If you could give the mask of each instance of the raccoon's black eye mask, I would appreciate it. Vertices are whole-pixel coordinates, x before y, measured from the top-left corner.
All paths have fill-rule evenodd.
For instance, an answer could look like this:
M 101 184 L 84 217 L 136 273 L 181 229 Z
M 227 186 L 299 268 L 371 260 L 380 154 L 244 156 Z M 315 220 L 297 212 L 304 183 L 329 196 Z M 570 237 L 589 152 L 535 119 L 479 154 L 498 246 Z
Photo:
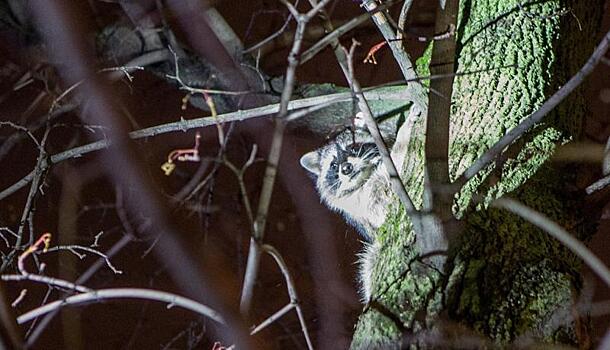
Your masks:
M 337 176 L 338 171 L 342 164 L 346 161 L 349 156 L 354 157 L 359 157 L 365 160 L 373 158 L 379 155 L 379 153 L 375 144 L 371 142 L 354 143 L 348 145 L 345 149 L 338 144 L 335 145 L 334 150 L 334 156 L 329 169 L 329 174 L 325 175 Z M 318 150 L 307 153 L 300 158 L 300 164 L 308 171 L 310 175 L 316 177 L 320 176 L 323 171 L 321 165 L 324 152 Z M 346 165 L 344 174 L 346 173 L 351 174 L 353 169 Z

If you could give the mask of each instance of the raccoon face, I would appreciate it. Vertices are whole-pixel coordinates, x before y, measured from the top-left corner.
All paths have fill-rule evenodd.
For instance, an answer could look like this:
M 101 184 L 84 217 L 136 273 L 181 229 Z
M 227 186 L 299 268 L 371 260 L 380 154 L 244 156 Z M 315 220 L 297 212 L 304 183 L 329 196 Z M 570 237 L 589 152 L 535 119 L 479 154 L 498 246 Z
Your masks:
M 334 204 L 334 200 L 347 196 L 359 189 L 366 183 L 379 164 L 381 159 L 376 145 L 372 142 L 353 142 L 350 137 L 343 136 L 315 151 L 306 154 L 301 158 L 300 162 L 303 167 L 316 176 L 316 184 L 321 196 L 329 204 Z

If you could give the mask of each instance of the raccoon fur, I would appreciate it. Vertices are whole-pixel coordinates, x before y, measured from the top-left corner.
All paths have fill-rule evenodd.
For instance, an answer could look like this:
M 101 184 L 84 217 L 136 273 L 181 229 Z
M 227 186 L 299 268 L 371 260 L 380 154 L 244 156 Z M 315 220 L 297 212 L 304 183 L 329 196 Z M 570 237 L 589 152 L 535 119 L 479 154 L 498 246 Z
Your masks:
M 358 129 L 354 131 L 345 131 L 320 148 L 304 155 L 300 158 L 300 163 L 314 178 L 316 187 L 322 201 L 331 209 L 342 214 L 348 222 L 355 227 L 366 241 L 363 251 L 359 255 L 359 275 L 361 296 L 365 302 L 369 300 L 371 295 L 371 274 L 379 249 L 379 245 L 375 238 L 377 230 L 384 222 L 393 198 L 388 172 L 382 163 L 382 159 L 378 149 L 372 137 L 367 131 Z M 397 168 L 401 169 L 404 157 L 403 146 L 394 144 L 392 150 L 392 158 Z M 384 135 L 388 146 L 392 146 L 395 135 Z

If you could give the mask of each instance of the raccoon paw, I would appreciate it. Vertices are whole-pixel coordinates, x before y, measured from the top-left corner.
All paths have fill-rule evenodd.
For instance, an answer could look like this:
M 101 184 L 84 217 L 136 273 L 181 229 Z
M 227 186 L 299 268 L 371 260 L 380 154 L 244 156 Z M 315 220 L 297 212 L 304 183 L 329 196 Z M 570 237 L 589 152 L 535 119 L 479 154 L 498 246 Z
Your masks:
M 355 127 L 358 129 L 366 130 L 367 129 L 366 124 L 363 113 L 362 112 L 358 112 L 355 116 L 353 122 Z

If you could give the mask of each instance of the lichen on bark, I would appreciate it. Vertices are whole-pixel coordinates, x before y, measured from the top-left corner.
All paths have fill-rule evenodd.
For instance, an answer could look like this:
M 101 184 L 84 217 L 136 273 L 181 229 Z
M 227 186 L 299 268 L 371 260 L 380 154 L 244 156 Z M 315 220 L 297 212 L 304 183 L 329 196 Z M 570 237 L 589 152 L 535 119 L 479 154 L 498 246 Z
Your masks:
M 489 346 L 524 340 L 553 343 L 576 344 L 580 341 L 572 306 L 581 282 L 579 276 L 580 262 L 564 247 L 533 225 L 507 212 L 489 207 L 490 202 L 504 195 L 515 198 L 543 213 L 583 240 L 593 232 L 581 222 L 581 192 L 569 190 L 574 172 L 548 162 L 557 146 L 578 138 L 585 109 L 582 94 L 575 92 L 532 130 L 506 150 L 497 161 L 476 177 L 470 180 L 454 200 L 454 214 L 463 224 L 459 237 L 452 242 L 446 271 L 442 274 L 421 262 L 413 243 L 416 238 L 404 210 L 397 202 L 377 236 L 381 249 L 373 274 L 373 301 L 365 307 L 355 330 L 352 348 L 399 348 L 409 344 L 416 346 L 464 346 L 466 339 L 476 339 L 477 344 Z M 524 2 L 517 0 L 461 0 L 457 34 L 458 46 L 457 71 L 464 74 L 455 78 L 452 100 L 450 147 L 450 175 L 453 181 L 485 151 L 509 130 L 533 112 L 580 68 L 591 52 L 603 1 L 573 0 L 567 1 L 557 0 Z M 414 131 L 403 169 L 403 181 L 415 203 L 420 204 L 423 190 L 424 122 L 420 120 Z

